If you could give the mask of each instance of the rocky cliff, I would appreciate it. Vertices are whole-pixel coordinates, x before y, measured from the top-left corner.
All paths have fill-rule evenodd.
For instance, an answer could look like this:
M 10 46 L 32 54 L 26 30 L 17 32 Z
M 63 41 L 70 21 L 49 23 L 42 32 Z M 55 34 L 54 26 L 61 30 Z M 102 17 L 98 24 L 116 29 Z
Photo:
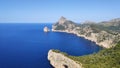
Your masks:
M 71 56 L 65 53 L 61 52 L 58 50 L 50 50 L 48 53 L 48 60 L 50 61 L 51 65 L 52 65 L 56 68 L 119 68 L 120 66 L 120 59 L 119 61 L 120 57 L 120 42 L 118 42 L 117 45 L 114 45 L 116 46 L 108 49 L 104 49 L 100 51 L 97 53 L 92 54 L 88 55 L 80 56 Z
M 119 26 L 120 20 L 116 19 L 108 21 L 103 23 L 104 22 L 97 23 L 99 24 L 93 23 L 87 23 L 81 24 L 77 24 L 71 21 L 66 19 L 67 18 L 61 17 L 59 21 L 52 26 L 52 31 L 55 31 L 64 32 L 76 34 L 78 36 L 83 37 L 89 40 L 93 41 L 97 44 L 103 47 L 108 48 L 115 46 L 115 45 L 120 39 L 120 31 L 119 33 L 120 29 L 120 24 Z M 109 26 L 105 26 L 108 24 L 109 24 Z M 114 24 L 114 26 L 111 25 Z
M 120 44 L 120 42 L 117 46 L 116 44 L 120 41 L 120 19 L 118 18 L 119 19 L 115 19 L 108 21 L 106 21 L 98 23 L 90 22 L 89 24 L 89 22 L 81 24 L 77 24 L 63 17 L 61 17 L 58 22 L 53 25 L 52 27 L 52 31 L 64 32 L 76 34 L 77 36 L 84 37 L 86 39 L 93 41 L 97 44 L 103 47 L 108 48 L 110 49 L 107 49 L 103 50 L 96 54 L 85 56 L 66 56 L 60 52 L 55 52 L 57 51 L 50 50 L 48 54 L 48 58 L 50 61 L 51 65 L 55 67 L 56 68 L 83 68 L 81 67 L 90 68 L 108 68 L 115 67 L 115 68 L 119 67 L 119 62 L 118 64 L 119 60 L 118 59 L 120 55 L 118 52 L 119 52 Z
M 79 62 L 79 64 L 71 59 L 67 57 L 63 54 L 62 53 L 51 50 L 48 52 L 48 60 L 50 60 L 51 65 L 55 67 L 56 68 L 82 68 L 82 66 Z

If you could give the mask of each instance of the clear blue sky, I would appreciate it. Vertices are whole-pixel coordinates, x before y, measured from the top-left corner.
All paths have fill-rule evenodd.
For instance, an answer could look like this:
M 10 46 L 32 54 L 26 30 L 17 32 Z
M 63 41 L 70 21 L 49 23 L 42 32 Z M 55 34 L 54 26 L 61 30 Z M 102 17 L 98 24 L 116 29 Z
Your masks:
M 41 22 L 56 22 L 59 18 L 59 17 L 63 16 L 73 21 L 78 22 L 82 22 L 86 20 L 95 21 L 99 21 L 108 20 L 114 18 L 120 18 L 120 0 L 0 0 L 0 22 L 32 22 L 36 22 L 34 23 Z

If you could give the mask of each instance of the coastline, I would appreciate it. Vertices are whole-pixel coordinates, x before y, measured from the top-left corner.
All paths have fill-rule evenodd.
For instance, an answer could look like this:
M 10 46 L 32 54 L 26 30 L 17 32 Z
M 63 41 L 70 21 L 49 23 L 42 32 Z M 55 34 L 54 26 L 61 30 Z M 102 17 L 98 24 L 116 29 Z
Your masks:
M 83 37 L 83 38 L 93 42 L 99 46 L 105 48 L 111 48 L 111 47 L 103 45 L 99 43 L 98 43 L 94 40 L 83 35 L 81 35 L 73 31 L 63 30 L 56 30 L 52 29 L 52 32 L 62 32 L 74 34 L 79 37 Z
M 78 37 L 83 38 L 91 42 L 93 42 L 99 46 L 104 48 L 104 49 L 96 54 L 96 53 L 91 55 L 83 56 L 73 56 L 65 55 L 69 58 L 75 61 L 79 61 L 77 62 L 82 63 L 83 67 L 88 68 L 101 68 L 101 66 L 102 64 L 102 67 L 107 68 L 111 68 L 112 65 L 114 68 L 114 64 L 115 62 L 115 65 L 120 65 L 116 62 L 119 62 L 115 59 L 119 57 L 112 57 L 115 55 L 117 56 L 119 51 L 119 43 L 118 43 L 120 40 L 119 41 L 120 37 L 120 34 L 116 32 L 114 32 L 114 29 L 110 29 L 109 27 L 111 26 L 107 27 L 102 26 L 104 25 L 91 24 L 77 25 L 73 23 L 75 22 L 70 21 L 63 17 L 61 17 L 59 21 L 56 24 L 52 25 L 52 27 L 51 31 L 56 32 L 60 32 L 73 34 L 77 36 Z M 56 58 L 54 59 L 49 60 L 55 62 L 51 65 L 55 66 L 55 68 L 59 68 L 55 65 L 54 64 L 55 63 L 59 63 L 58 61 L 58 59 L 55 59 L 57 58 L 59 58 L 61 59 L 61 61 L 60 63 L 63 63 L 62 61 L 65 61 L 63 60 L 62 59 L 64 59 L 64 57 L 62 58 L 60 57 L 61 56 L 53 55 L 53 57 L 57 57 Z M 118 30 L 120 29 L 116 29 L 116 31 Z M 109 63 L 110 60 L 111 63 Z M 113 65 L 112 62 L 114 62 Z M 63 66 L 65 64 L 61 65 Z M 62 52 L 60 53 L 62 54 Z M 69 64 L 68 66 L 70 66 Z M 65 66 L 64 68 L 66 68 Z M 115 52 L 116 51 L 118 52 Z M 64 52 L 63 54 L 64 55 Z M 49 54 L 48 55 L 49 57 Z

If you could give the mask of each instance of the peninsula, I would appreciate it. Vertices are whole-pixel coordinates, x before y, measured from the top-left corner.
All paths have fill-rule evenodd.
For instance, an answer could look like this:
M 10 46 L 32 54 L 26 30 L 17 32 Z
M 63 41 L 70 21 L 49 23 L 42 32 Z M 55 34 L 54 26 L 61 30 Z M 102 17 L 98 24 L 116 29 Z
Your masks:
M 84 22 L 83 24 L 79 24 L 75 23 L 72 21 L 68 20 L 64 17 L 61 17 L 58 22 L 53 25 L 52 27 L 52 31 L 63 32 L 71 33 L 75 34 L 80 37 L 84 37 L 86 39 L 90 40 L 94 42 L 100 46 L 104 47 L 106 49 L 104 49 L 99 52 L 98 53 L 84 56 L 73 56 L 67 55 L 64 53 L 59 51 L 59 52 L 56 50 L 50 50 L 48 54 L 48 60 L 50 61 L 51 65 L 52 65 L 56 68 L 83 68 L 81 67 L 86 68 L 109 68 L 113 67 L 116 68 L 120 67 L 120 61 L 118 60 L 120 57 L 120 41 L 119 43 L 120 39 L 120 18 L 109 20 L 111 21 L 105 21 L 97 23 L 91 22 Z M 77 66 L 75 67 L 71 67 L 71 65 Z M 50 55 L 53 54 L 55 55 Z M 71 58 L 71 62 L 70 60 Z M 66 57 L 63 57 L 64 56 Z M 59 59 L 56 59 L 57 58 Z M 67 58 L 69 59 L 66 59 Z
M 75 23 L 72 21 L 65 19 L 67 18 L 61 17 L 58 22 L 53 25 L 52 27 L 52 31 L 63 32 L 71 33 L 75 34 L 80 37 L 84 37 L 86 39 L 93 41 L 97 44 L 103 47 L 108 48 L 115 46 L 120 39 L 120 18 L 114 19 L 109 21 L 97 23 L 91 22 L 84 22 L 83 24 L 79 24 Z

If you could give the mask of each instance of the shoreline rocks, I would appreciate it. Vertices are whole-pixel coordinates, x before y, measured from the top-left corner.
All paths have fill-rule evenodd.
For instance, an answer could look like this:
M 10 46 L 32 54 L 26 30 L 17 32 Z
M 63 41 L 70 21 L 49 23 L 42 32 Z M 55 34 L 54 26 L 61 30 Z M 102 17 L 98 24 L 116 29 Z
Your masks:
M 67 31 L 63 30 L 64 31 L 60 30 L 56 30 L 52 29 L 53 32 L 62 32 L 74 34 L 79 37 L 82 37 L 93 42 L 94 42 L 98 45 L 105 48 L 111 48 L 112 46 L 111 47 L 107 44 L 109 43 L 104 43 L 106 42 L 110 42 L 109 41 L 105 41 L 105 42 L 102 43 L 98 43 L 97 44 L 96 39 L 88 37 L 84 36 L 86 35 L 81 35 L 73 31 L 70 32 L 66 30 Z M 104 45 L 105 44 L 107 45 Z
M 50 30 L 46 25 L 43 30 L 45 31 L 43 32 L 49 32 Z
M 52 26 L 52 31 L 57 32 L 62 32 L 71 33 L 77 35 L 79 37 L 84 37 L 84 38 L 94 42 L 98 45 L 101 46 L 105 48 L 110 48 L 115 46 L 118 41 L 120 41 L 120 33 L 107 28 L 108 27 L 103 26 L 105 25 L 100 25 L 100 23 L 98 24 L 93 23 L 85 24 L 77 24 L 69 20 L 66 20 L 66 18 L 64 18 L 64 23 L 60 21 L 61 19 L 60 17 L 60 20 Z M 104 28 L 101 28 L 102 27 Z
M 113 47 L 118 43 L 116 42 L 120 41 L 120 35 L 119 28 L 117 28 L 117 30 L 116 31 L 106 28 L 106 25 L 104 28 L 104 23 L 100 24 L 102 23 L 96 24 L 92 23 L 86 24 L 77 24 L 73 22 L 66 19 L 67 18 L 62 17 L 61 19 L 60 17 L 60 20 L 52 26 L 52 31 L 55 32 L 62 32 L 71 33 L 77 35 L 78 37 L 82 37 L 88 40 L 95 42 L 96 44 L 105 48 L 109 48 Z M 48 53 L 48 59 L 50 62 L 50 64 L 56 68 L 82 68 L 82 64 L 80 62 L 79 64 L 75 61 L 66 56 L 63 55 L 65 54 L 58 53 L 51 50 Z M 120 26 L 116 26 L 118 27 Z M 108 23 L 109 25 L 109 22 Z

